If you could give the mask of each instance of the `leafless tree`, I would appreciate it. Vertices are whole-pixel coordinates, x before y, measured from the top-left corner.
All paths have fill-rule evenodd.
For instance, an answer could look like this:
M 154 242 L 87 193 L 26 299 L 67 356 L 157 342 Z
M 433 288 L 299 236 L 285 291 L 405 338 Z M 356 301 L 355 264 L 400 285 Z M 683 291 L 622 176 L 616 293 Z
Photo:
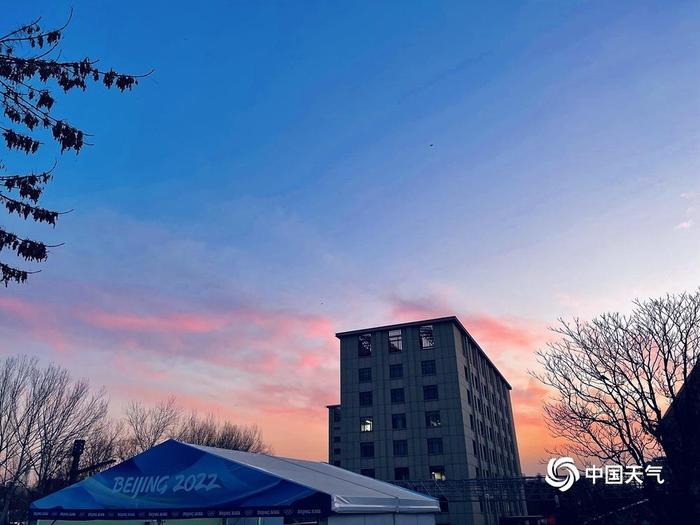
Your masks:
M 207 446 L 217 446 L 213 444 L 217 441 L 219 431 L 217 422 L 211 413 L 202 418 L 194 411 L 189 413 L 187 417 L 183 418 L 172 437 L 182 442 Z
M 106 462 L 118 460 L 121 456 L 121 441 L 125 433 L 123 421 L 116 421 L 107 419 L 95 427 L 85 438 L 86 443 L 82 459 L 83 465 L 87 467 L 92 466 L 97 466 L 91 473 L 100 471 L 111 466 Z
M 271 454 L 273 452 L 271 447 L 264 441 L 261 429 L 256 425 L 241 426 L 226 421 L 220 428 L 216 446 L 220 448 L 245 451 L 255 453 Z
M 124 421 L 125 435 L 122 445 L 121 457 L 125 459 L 149 449 L 168 438 L 174 434 L 181 416 L 181 412 L 177 405 L 174 396 L 153 406 L 148 408 L 139 402 L 133 402 L 127 407 Z
M 652 460 L 669 452 L 661 424 L 665 410 L 674 402 L 700 356 L 700 291 L 635 302 L 631 314 L 607 313 L 586 322 L 576 319 L 569 322 L 562 320 L 554 331 L 560 338 L 538 354 L 538 360 L 544 372 L 532 374 L 557 392 L 555 397 L 545 402 L 544 409 L 546 423 L 552 434 L 563 439 L 560 448 L 555 453 L 572 455 L 584 460 L 648 466 Z
M 59 475 L 70 461 L 70 457 L 73 444 L 76 439 L 83 439 L 90 435 L 107 417 L 108 403 L 103 390 L 91 394 L 89 384 L 86 380 L 73 381 L 66 370 L 51 364 L 45 371 L 49 392 L 46 400 L 38 409 L 38 417 L 36 430 L 37 450 L 32 458 L 33 468 L 40 492 L 45 484 Z
M 5 488 L 0 524 L 6 523 L 13 498 L 19 489 L 28 487 L 29 483 L 44 482 L 57 473 L 68 448 L 75 438 L 81 437 L 106 416 L 106 403 L 101 392 L 91 396 L 88 384 L 83 381 L 73 381 L 66 370 L 54 365 L 41 367 L 36 359 L 19 357 L 0 360 L 0 481 Z
M 0 516 L 0 524 L 5 524 L 12 499 L 21 479 L 28 470 L 28 444 L 26 439 L 22 439 L 26 433 L 22 431 L 27 421 L 32 419 L 33 404 L 27 407 L 28 393 L 35 372 L 37 363 L 35 359 L 23 358 L 7 358 L 0 362 L 0 484 L 5 487 L 4 499 Z
M 255 453 L 271 453 L 271 447 L 264 441 L 261 429 L 255 425 L 237 425 L 230 422 L 217 422 L 216 418 L 211 414 L 202 417 L 193 412 L 188 417 L 183 419 L 179 427 L 173 437 L 181 441 L 194 444 L 234 450 L 238 450 Z

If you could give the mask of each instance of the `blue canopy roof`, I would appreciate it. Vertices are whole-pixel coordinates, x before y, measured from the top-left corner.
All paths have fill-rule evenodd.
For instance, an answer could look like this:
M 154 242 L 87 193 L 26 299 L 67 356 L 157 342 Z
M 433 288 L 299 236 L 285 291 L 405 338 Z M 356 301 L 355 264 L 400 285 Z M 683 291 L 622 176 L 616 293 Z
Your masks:
M 65 520 L 118 519 L 191 518 L 253 516 L 257 517 L 288 516 L 314 518 L 326 516 L 332 512 L 438 512 L 440 507 L 435 499 L 334 467 L 328 464 L 198 446 L 169 440 L 112 468 L 36 501 L 30 506 L 30 519 L 58 519 Z

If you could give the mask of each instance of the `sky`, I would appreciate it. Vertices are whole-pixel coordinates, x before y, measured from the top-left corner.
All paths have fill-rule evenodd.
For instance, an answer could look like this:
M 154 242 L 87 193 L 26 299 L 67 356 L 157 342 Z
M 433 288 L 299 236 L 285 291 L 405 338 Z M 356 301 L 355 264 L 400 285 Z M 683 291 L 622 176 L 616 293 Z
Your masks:
M 108 391 L 116 415 L 131 399 L 152 403 L 174 394 L 181 406 L 260 427 L 277 454 L 323 460 L 327 458 L 326 405 L 339 401 L 337 331 L 457 314 L 510 382 L 523 471 L 537 473 L 552 441 L 541 420 L 541 402 L 549 394 L 528 375 L 559 317 L 588 319 L 602 312 L 630 310 L 633 299 L 697 289 L 700 279 L 700 6 L 695 1 L 349 2 L 93 2 L 18 2 L 4 9 L 2 32 L 41 15 L 44 25 L 60 25 L 74 9 L 63 47 L 63 58 L 99 57 L 101 65 L 136 74 L 154 71 L 129 94 L 96 88 L 59 97 L 54 111 L 91 133 L 91 144 L 76 155 L 46 148 L 28 159 L 1 153 L 5 165 L 40 170 L 58 161 L 55 178 L 45 192 L 43 205 L 70 212 L 53 228 L 25 224 L 3 216 L 5 227 L 61 245 L 27 284 L 0 290 L 0 356 L 27 354 L 59 363 Z

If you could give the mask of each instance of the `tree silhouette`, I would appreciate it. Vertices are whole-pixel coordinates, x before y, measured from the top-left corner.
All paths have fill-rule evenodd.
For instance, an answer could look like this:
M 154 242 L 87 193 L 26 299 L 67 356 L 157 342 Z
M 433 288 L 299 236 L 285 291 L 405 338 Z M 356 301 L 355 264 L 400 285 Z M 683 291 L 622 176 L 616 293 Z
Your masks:
M 690 408 L 678 403 L 679 395 L 691 374 L 700 361 L 700 291 L 635 302 L 631 314 L 607 313 L 586 322 L 576 319 L 571 322 L 562 321 L 554 331 L 560 337 L 537 355 L 543 371 L 532 375 L 555 390 L 555 395 L 544 403 L 545 422 L 553 435 L 563 438 L 563 445 L 552 452 L 558 455 L 575 456 L 586 462 L 597 462 L 640 465 L 645 468 L 663 457 L 679 457 L 675 448 L 678 441 L 670 439 L 663 423 L 668 406 L 676 405 L 676 420 L 687 421 L 691 419 Z M 695 505 L 700 487 L 695 480 L 695 490 L 689 485 L 690 471 L 698 472 L 698 465 L 691 464 L 687 456 L 685 461 L 668 462 L 669 473 L 673 478 L 673 511 L 682 516 L 692 515 L 688 505 Z M 696 491 L 695 499 L 682 496 Z
M 87 58 L 76 61 L 61 60 L 60 46 L 63 34 L 70 20 L 64 26 L 48 30 L 42 29 L 38 19 L 0 37 L 0 96 L 2 107 L 0 118 L 0 132 L 7 148 L 30 155 L 38 153 L 46 141 L 58 143 L 61 153 L 72 151 L 78 154 L 86 142 L 86 133 L 55 114 L 55 92 L 85 91 L 90 84 L 101 84 L 108 89 L 114 87 L 122 92 L 133 87 L 137 82 L 137 77 L 97 68 L 97 61 Z M 62 213 L 41 207 L 39 201 L 45 186 L 54 176 L 55 163 L 50 169 L 34 173 L 12 173 L 0 172 L 0 204 L 4 206 L 7 213 L 17 215 L 22 219 L 55 225 Z M 40 241 L 25 238 L 0 226 L 0 252 L 14 252 L 14 257 L 33 262 L 43 262 L 48 258 L 50 246 Z M 0 281 L 6 285 L 11 281 L 24 283 L 31 272 L 17 267 L 11 263 L 0 261 Z M 5 170 L 5 165 L 0 161 L 0 169 Z

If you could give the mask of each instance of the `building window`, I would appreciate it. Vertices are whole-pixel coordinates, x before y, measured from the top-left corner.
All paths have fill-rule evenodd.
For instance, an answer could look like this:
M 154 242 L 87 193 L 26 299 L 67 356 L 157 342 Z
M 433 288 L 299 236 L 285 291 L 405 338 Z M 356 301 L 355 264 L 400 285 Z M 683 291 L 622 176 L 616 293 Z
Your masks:
M 402 352 L 402 334 L 401 330 L 390 330 L 388 333 L 389 353 Z
M 405 396 L 404 389 L 402 388 L 397 388 L 395 389 L 391 389 L 391 403 L 394 404 L 401 404 L 405 402 Z
M 339 460 L 337 460 L 333 462 L 334 466 L 339 467 L 341 466 L 341 461 Z
M 332 411 L 333 411 L 333 422 L 336 423 L 340 422 L 341 420 L 341 412 L 340 407 L 334 407 Z
M 468 403 L 471 407 L 472 404 L 472 394 L 471 390 L 467 389 L 467 393 Z
M 433 325 L 424 325 L 419 327 L 419 333 L 420 345 L 421 349 L 425 349 L 434 348 L 435 344 Z
M 422 361 L 421 365 L 422 375 L 425 376 L 431 376 L 436 374 L 436 364 L 435 360 L 428 360 L 426 361 Z
M 470 422 L 470 426 L 471 430 L 474 430 L 474 418 L 473 414 L 470 414 L 469 416 Z
M 477 444 L 475 440 L 473 440 L 473 451 L 474 455 L 478 457 L 478 448 Z
M 363 432 L 371 432 L 373 429 L 373 418 L 371 417 L 361 417 L 360 420 L 360 431 Z
M 426 427 L 431 428 L 440 427 L 441 423 L 440 412 L 438 411 L 427 411 L 425 414 L 425 419 Z
M 359 369 L 358 370 L 358 379 L 360 383 L 372 382 L 372 369 L 370 368 L 361 368 Z
M 438 389 L 437 385 L 424 385 L 423 388 L 423 397 L 425 401 L 439 400 L 438 393 Z
M 429 438 L 427 441 L 428 449 L 428 453 L 432 455 L 439 454 L 443 454 L 443 443 L 442 438 Z
M 394 365 L 390 365 L 389 372 L 390 379 L 395 379 L 402 378 L 403 376 L 403 368 L 402 364 L 396 364 Z
M 444 466 L 429 466 L 430 475 L 431 479 L 435 480 L 444 481 L 446 478 Z
M 360 454 L 362 458 L 374 458 L 374 442 L 360 442 Z
M 375 478 L 375 469 L 361 469 L 361 475 L 372 478 Z
M 372 353 L 371 334 L 363 334 L 358 337 L 358 357 L 366 357 L 371 356 Z
M 341 449 L 339 448 L 334 448 L 333 450 L 333 454 L 335 455 L 339 455 L 341 453 Z
M 392 414 L 392 430 L 401 430 L 406 429 L 407 425 L 406 414 L 400 413 L 402 414 Z
M 339 436 L 334 436 L 333 441 L 333 442 L 337 443 L 341 442 L 341 437 Z
M 373 402 L 373 396 L 371 391 L 366 391 L 368 392 L 360 392 L 359 395 L 359 405 L 362 406 L 372 406 Z
M 393 440 L 393 456 L 408 456 L 408 449 L 407 440 Z
M 408 480 L 410 479 L 409 468 L 407 467 L 396 467 L 394 470 L 394 477 L 396 481 Z

